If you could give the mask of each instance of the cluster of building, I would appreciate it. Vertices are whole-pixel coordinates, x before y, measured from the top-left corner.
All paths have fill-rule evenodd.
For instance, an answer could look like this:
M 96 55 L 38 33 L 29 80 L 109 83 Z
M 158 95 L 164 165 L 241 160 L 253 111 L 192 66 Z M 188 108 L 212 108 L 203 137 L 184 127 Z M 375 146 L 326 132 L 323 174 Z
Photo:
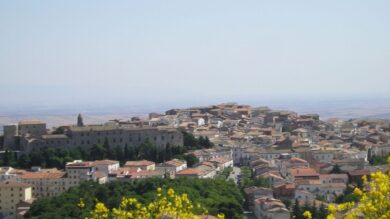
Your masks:
M 261 190 L 260 195 L 250 199 L 253 211 L 258 218 L 289 218 L 288 212 L 280 200 L 296 200 L 303 203 L 324 204 L 331 202 L 344 193 L 348 186 L 361 185 L 361 177 L 376 171 L 388 171 L 388 165 L 373 166 L 368 163 L 371 156 L 388 156 L 390 152 L 390 122 L 383 120 L 377 121 L 351 120 L 345 121 L 337 119 L 320 120 L 319 114 L 306 114 L 302 115 L 289 111 L 278 111 L 272 110 L 267 107 L 254 107 L 232 103 L 203 107 L 195 107 L 187 109 L 173 109 L 161 114 L 156 113 L 150 114 L 150 120 L 161 121 L 172 126 L 184 129 L 196 136 L 208 137 L 215 144 L 220 146 L 224 150 L 206 152 L 206 150 L 195 154 L 200 160 L 231 149 L 234 164 L 238 166 L 250 166 L 253 178 L 261 177 L 267 179 L 271 187 L 271 194 L 263 196 L 264 188 L 256 188 Z M 196 170 L 189 173 L 195 174 Z
M 112 120 L 103 125 L 84 125 L 80 115 L 77 125 L 64 126 L 55 130 L 47 130 L 46 124 L 38 121 L 23 121 L 18 124 L 4 127 L 3 149 L 17 150 L 24 154 L 37 149 L 48 147 L 64 148 L 87 147 L 107 141 L 110 145 L 124 147 L 128 146 L 139 147 L 147 138 L 161 148 L 167 145 L 183 145 L 182 129 L 198 137 L 208 137 L 217 147 L 188 152 L 199 158 L 200 163 L 188 169 L 186 163 L 180 160 L 173 160 L 158 164 L 148 161 L 130 161 L 120 167 L 118 162 L 108 160 L 88 162 L 75 161 L 66 165 L 65 170 L 55 170 L 51 169 L 28 171 L 2 168 L 0 177 L 4 187 L 9 188 L 15 182 L 15 186 L 29 185 L 33 198 L 54 196 L 85 180 L 94 180 L 102 183 L 115 180 L 125 181 L 153 177 L 183 177 L 212 178 L 225 168 L 234 165 L 251 167 L 253 178 L 260 177 L 268 179 L 271 189 L 259 188 L 247 188 L 250 205 L 257 218 L 287 218 L 288 211 L 280 199 L 287 199 L 313 203 L 319 200 L 325 203 L 333 201 L 346 190 L 349 185 L 361 183 L 361 177 L 376 171 L 387 171 L 387 166 L 372 166 L 367 161 L 373 156 L 387 156 L 390 152 L 390 121 L 343 120 L 331 119 L 324 121 L 316 114 L 299 115 L 290 111 L 278 111 L 265 107 L 254 107 L 232 103 L 227 103 L 203 107 L 194 107 L 186 109 L 172 109 L 162 113 L 150 113 L 148 118 L 134 117 L 126 121 Z M 24 200 L 14 200 L 15 204 L 20 201 L 27 203 L 31 196 L 23 195 Z M 332 172 L 335 168 L 341 170 L 336 173 Z
M 77 160 L 67 163 L 64 170 L 52 169 L 42 169 L 39 167 L 33 167 L 29 170 L 17 169 L 10 167 L 0 167 L 0 216 L 9 216 L 12 218 L 23 215 L 27 211 L 34 200 L 44 197 L 54 197 L 66 191 L 70 188 L 78 185 L 84 181 L 94 181 L 101 184 L 113 181 L 130 181 L 154 177 L 165 178 L 187 177 L 206 178 L 213 178 L 225 168 L 233 166 L 233 162 L 232 157 L 218 156 L 198 163 L 192 168 L 187 168 L 187 164 L 185 160 L 173 159 L 159 164 L 146 160 L 128 161 L 121 167 L 119 161 L 111 160 L 107 160 L 85 161 Z M 13 190 L 18 194 L 12 194 Z M 199 152 L 195 150 L 193 153 Z

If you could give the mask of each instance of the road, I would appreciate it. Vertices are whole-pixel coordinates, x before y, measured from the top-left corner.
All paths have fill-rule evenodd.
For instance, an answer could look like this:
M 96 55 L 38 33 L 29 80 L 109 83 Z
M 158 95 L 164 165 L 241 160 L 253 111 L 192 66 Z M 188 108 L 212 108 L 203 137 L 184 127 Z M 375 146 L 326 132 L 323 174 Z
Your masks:
M 238 182 L 238 177 L 241 173 L 241 169 L 238 167 L 233 167 L 233 170 L 230 174 L 228 178 L 228 179 L 232 179 L 237 185 Z

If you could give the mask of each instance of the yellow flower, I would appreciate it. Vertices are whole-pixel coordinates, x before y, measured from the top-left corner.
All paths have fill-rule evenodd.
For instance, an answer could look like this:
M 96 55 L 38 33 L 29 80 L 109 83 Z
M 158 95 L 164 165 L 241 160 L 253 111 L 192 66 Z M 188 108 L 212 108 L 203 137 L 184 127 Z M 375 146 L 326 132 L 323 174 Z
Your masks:
M 134 198 L 122 198 L 119 208 L 108 209 L 103 203 L 99 202 L 95 205 L 95 209 L 90 212 L 90 216 L 85 219 L 106 219 L 110 218 L 121 219 L 129 219 L 133 218 L 140 219 L 146 219 L 153 218 L 160 219 L 164 218 L 187 219 L 195 219 L 200 218 L 193 214 L 193 207 L 192 203 L 188 198 L 187 194 L 175 195 L 174 189 L 169 189 L 167 193 L 163 193 L 162 190 L 157 189 L 157 195 L 155 201 L 147 204 L 143 204 L 139 202 Z M 224 219 L 224 214 L 220 214 L 216 216 L 219 219 Z M 207 208 L 203 210 L 207 215 Z
M 354 195 L 361 196 L 363 195 L 363 193 L 359 188 L 355 188 L 353 192 Z
M 217 219 L 224 219 L 225 218 L 224 214 L 221 213 L 217 215 Z
M 167 194 L 172 197 L 174 194 L 174 190 L 171 188 L 169 188 Z
M 303 214 L 303 216 L 307 219 L 312 219 L 312 215 L 309 211 L 305 211 Z
M 84 201 L 81 197 L 80 200 L 78 204 L 79 209 L 80 208 L 84 208 L 85 206 L 85 205 Z

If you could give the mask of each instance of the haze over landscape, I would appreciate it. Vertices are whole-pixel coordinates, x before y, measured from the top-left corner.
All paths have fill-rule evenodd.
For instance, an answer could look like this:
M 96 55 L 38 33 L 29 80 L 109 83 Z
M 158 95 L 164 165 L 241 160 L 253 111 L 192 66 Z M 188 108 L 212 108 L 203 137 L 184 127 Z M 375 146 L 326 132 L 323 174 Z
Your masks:
M 109 1 L 94 0 L 38 1 L 0 1 L 0 218 L 78 218 L 82 219 L 123 218 L 150 219 L 154 218 L 191 219 L 333 219 L 390 218 L 390 85 L 390 0 L 337 0 L 315 1 L 310 0 L 236 1 L 225 0 Z
M 99 1 L 29 2 L 9 1 L 0 3 L 0 70 L 2 78 L 0 84 L 1 114 L 7 116 L 11 112 L 26 112 L 44 110 L 52 108 L 79 111 L 92 110 L 113 113 L 138 111 L 134 106 L 166 110 L 166 106 L 201 105 L 230 101 L 287 107 L 303 111 L 310 111 L 317 106 L 322 109 L 330 103 L 337 108 L 364 107 L 378 103 L 382 105 L 390 99 L 390 61 L 390 18 L 388 1 L 308 1 L 250 1 L 245 3 L 230 1 L 198 1 L 190 3 L 181 1 L 155 2 L 119 2 L 107 5 Z M 324 111 L 334 110 L 330 107 Z

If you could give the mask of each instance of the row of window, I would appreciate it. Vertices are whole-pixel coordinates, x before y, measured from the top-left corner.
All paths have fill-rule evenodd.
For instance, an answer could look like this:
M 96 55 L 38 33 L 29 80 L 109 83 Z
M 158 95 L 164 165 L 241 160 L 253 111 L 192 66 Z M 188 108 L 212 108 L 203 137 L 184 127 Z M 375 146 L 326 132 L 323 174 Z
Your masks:
M 58 144 L 59 145 L 63 143 L 59 140 L 56 141 L 52 140 L 50 141 L 46 141 L 46 145 Z M 80 144 L 87 144 L 87 145 L 91 143 L 90 140 L 81 140 Z M 97 143 L 104 143 L 105 140 L 101 139 L 97 139 Z M 115 138 L 114 138 L 110 141 L 117 144 L 117 139 Z M 120 143 L 121 143 L 125 140 L 123 138 L 119 138 L 118 141 Z M 138 137 L 137 140 L 139 142 L 143 141 L 142 137 Z M 166 139 L 165 136 L 160 136 L 162 141 L 164 141 Z M 129 142 L 133 142 L 133 138 L 131 136 L 128 140 Z M 69 145 L 71 143 L 68 139 L 65 143 Z M 155 135 L 153 138 L 154 141 L 157 141 L 157 137 Z M 174 135 L 171 135 L 171 139 L 173 140 L 174 139 Z M 73 143 L 76 144 L 76 142 Z M 146 137 L 145 139 L 147 139 Z

